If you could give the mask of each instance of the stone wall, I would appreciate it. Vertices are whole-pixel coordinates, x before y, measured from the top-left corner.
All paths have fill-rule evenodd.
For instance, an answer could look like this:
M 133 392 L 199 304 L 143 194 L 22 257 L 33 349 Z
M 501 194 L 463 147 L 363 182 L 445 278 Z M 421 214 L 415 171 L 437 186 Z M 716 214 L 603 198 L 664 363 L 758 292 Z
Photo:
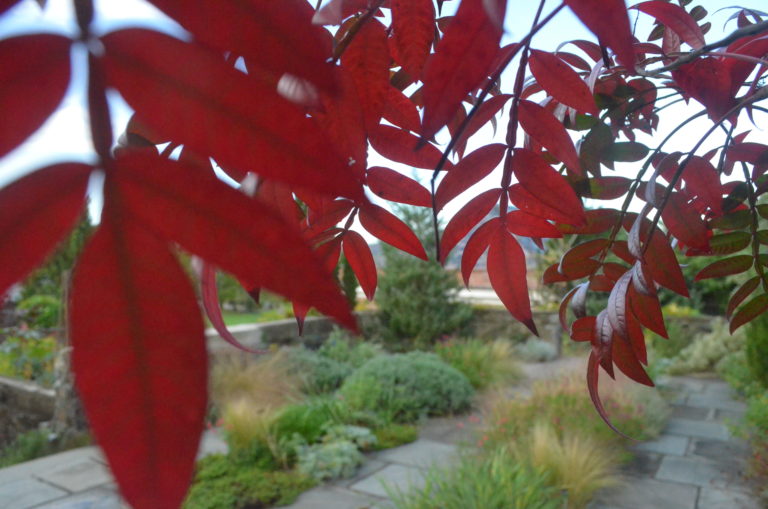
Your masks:
M 50 421 L 53 415 L 54 407 L 54 390 L 42 388 L 34 383 L 0 376 L 0 447 L 7 445 L 19 433 L 37 428 L 40 423 Z

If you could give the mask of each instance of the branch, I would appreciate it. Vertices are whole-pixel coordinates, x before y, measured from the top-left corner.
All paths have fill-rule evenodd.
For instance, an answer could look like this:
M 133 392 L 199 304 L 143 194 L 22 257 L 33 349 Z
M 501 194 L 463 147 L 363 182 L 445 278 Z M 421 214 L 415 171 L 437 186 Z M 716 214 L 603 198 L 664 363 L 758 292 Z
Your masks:
M 716 42 L 704 46 L 682 56 L 667 66 L 649 71 L 637 69 L 637 74 L 648 77 L 654 77 L 668 71 L 674 70 L 718 48 L 725 47 L 742 38 L 747 37 L 765 32 L 768 32 L 768 21 L 751 25 L 736 30 L 726 37 Z

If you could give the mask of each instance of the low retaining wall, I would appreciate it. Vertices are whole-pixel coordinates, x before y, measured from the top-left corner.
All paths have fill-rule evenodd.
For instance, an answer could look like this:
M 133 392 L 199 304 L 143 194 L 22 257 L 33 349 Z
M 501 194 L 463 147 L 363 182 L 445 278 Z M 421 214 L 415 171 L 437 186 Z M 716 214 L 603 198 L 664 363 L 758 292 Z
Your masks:
M 40 387 L 36 384 L 29 382 L 0 376 L 0 447 L 7 445 L 18 434 L 38 427 L 40 423 L 49 421 L 53 418 L 55 396 L 53 390 Z

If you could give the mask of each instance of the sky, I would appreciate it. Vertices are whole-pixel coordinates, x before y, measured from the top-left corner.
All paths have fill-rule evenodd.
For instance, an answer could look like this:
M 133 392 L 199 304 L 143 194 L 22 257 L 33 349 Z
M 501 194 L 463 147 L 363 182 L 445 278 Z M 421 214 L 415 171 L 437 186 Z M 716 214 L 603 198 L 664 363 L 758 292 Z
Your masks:
M 0 160 L 0 187 L 28 172 L 53 163 L 65 161 L 93 161 L 93 149 L 89 139 L 88 122 L 85 106 L 85 54 L 82 47 L 73 54 L 73 77 L 69 91 L 60 107 L 43 126 L 22 145 Z M 76 33 L 71 0 L 48 0 L 46 9 L 42 12 L 35 0 L 23 0 L 0 20 L 0 38 L 38 31 L 72 35 Z M 95 0 L 97 14 L 95 32 L 100 33 L 130 26 L 140 26 L 158 29 L 182 38 L 186 36 L 183 30 L 148 3 L 141 0 Z M 581 39 L 595 40 L 591 33 L 565 8 L 533 41 L 532 48 L 554 51 L 564 40 Z M 505 23 L 505 34 L 502 44 L 518 40 L 527 33 L 539 2 L 526 0 L 510 0 Z M 671 109 L 663 116 L 659 131 L 653 138 L 641 137 L 638 141 L 652 145 L 681 119 L 702 108 L 693 101 L 689 106 L 681 105 Z M 113 92 L 110 99 L 115 136 L 122 132 L 132 111 L 117 93 Z M 689 150 L 693 142 L 708 126 L 705 121 L 688 127 L 675 142 L 669 145 L 669 150 Z M 497 171 L 446 208 L 445 215 L 449 218 L 474 192 L 498 185 L 501 173 Z M 700 0 L 695 2 L 702 5 L 712 13 L 735 2 L 756 9 L 766 9 L 765 0 Z M 713 27 L 707 38 L 707 42 L 716 40 L 735 28 L 735 22 L 731 22 L 724 28 L 724 23 L 732 11 L 723 11 L 712 16 Z M 389 166 L 417 178 L 426 184 L 432 173 L 425 170 L 414 170 L 384 161 L 371 149 L 369 164 Z M 495 135 L 489 126 L 476 135 L 470 143 L 466 153 L 493 140 L 503 140 L 503 127 Z M 99 192 L 100 181 L 97 175 L 91 183 L 93 212 L 97 213 L 100 201 Z M 637 34 L 643 39 L 651 28 L 650 18 L 643 15 L 637 25 Z M 750 141 L 766 141 L 766 132 L 753 128 Z M 617 173 L 634 174 L 635 166 L 617 167 Z M 511 86 L 514 64 L 502 79 Z M 444 15 L 454 9 L 458 2 L 445 2 Z M 545 14 L 557 6 L 559 2 L 550 0 L 545 5 Z M 438 141 L 448 143 L 446 131 L 438 135 Z

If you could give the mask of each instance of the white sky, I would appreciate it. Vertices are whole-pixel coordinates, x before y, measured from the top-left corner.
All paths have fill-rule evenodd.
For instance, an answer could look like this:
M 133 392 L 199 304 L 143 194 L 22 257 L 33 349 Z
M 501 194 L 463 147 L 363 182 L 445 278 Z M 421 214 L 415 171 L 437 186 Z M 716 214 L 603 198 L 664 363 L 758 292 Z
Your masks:
M 73 56 L 73 77 L 70 89 L 61 106 L 41 128 L 23 144 L 0 160 L 0 187 L 30 171 L 56 162 L 69 161 L 93 161 L 93 151 L 89 136 L 85 100 L 84 54 L 80 51 Z M 48 7 L 42 13 L 35 0 L 24 0 L 0 20 L 0 38 L 37 31 L 53 32 L 74 35 L 76 31 L 70 0 L 48 0 Z M 180 37 L 184 37 L 184 31 L 143 0 L 96 0 L 97 14 L 96 31 L 108 31 L 128 26 L 146 26 L 169 32 Z M 595 39 L 568 10 L 564 9 L 533 41 L 533 48 L 553 51 L 564 40 L 584 38 L 590 40 Z M 505 27 L 507 34 L 503 43 L 519 40 L 529 29 L 538 2 L 510 0 Z M 661 117 L 660 129 L 654 137 L 639 137 L 638 140 L 652 147 L 682 119 L 702 108 L 694 100 L 690 106 L 681 105 L 668 109 Z M 667 151 L 679 150 L 687 151 L 710 124 L 706 120 L 692 125 L 680 134 L 676 140 L 667 146 Z M 110 100 L 115 136 L 122 132 L 132 111 L 115 92 Z M 717 10 L 736 3 L 757 9 L 767 9 L 766 0 L 702 0 L 695 2 L 707 8 L 711 15 Z M 723 24 L 733 11 L 723 11 L 708 18 L 714 24 L 707 37 L 708 42 L 716 40 L 736 28 L 732 20 L 724 30 Z M 432 173 L 426 170 L 413 170 L 384 161 L 370 149 L 369 165 L 389 166 L 411 176 L 416 175 L 426 186 Z M 491 141 L 493 134 L 489 126 L 476 135 L 471 142 L 466 153 Z M 500 171 L 498 170 L 464 196 L 473 196 L 477 190 L 500 185 Z M 638 36 L 642 40 L 647 36 L 651 22 L 649 16 L 641 15 L 641 21 L 638 25 Z M 449 218 L 468 198 L 460 197 L 449 205 L 444 213 Z M 766 141 L 765 131 L 753 128 L 749 141 Z M 516 67 L 512 65 L 507 72 L 504 83 L 507 91 L 511 88 Z M 627 165 L 618 172 L 632 176 L 636 170 L 637 165 Z M 499 122 L 501 128 L 494 139 L 503 140 L 505 119 Z M 444 13 L 455 8 L 456 2 L 445 2 Z M 560 2 L 548 0 L 545 14 Z M 98 182 L 94 182 L 94 202 L 98 205 Z M 742 119 L 738 132 L 749 127 L 747 119 Z M 439 141 L 447 144 L 448 138 L 445 131 L 438 136 Z M 578 53 L 577 49 L 571 45 L 571 51 Z

